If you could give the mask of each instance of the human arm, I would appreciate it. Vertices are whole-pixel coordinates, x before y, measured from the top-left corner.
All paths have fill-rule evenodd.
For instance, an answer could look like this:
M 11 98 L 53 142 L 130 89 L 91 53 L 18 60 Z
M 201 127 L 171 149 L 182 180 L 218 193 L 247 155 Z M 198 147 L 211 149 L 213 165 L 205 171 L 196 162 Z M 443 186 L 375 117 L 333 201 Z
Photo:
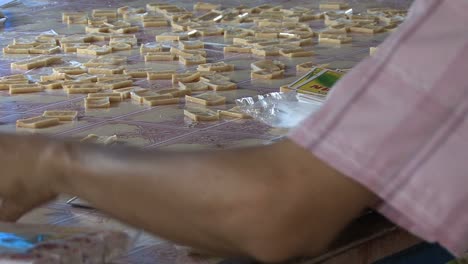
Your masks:
M 365 208 L 375 203 L 375 197 L 359 185 L 341 175 L 315 158 L 308 152 L 290 141 L 286 141 L 268 146 L 231 150 L 196 152 L 148 152 L 132 149 L 118 149 L 79 145 L 73 143 L 53 142 L 45 139 L 13 137 L 8 141 L 28 142 L 41 141 L 40 144 L 30 144 L 39 152 L 47 146 L 54 146 L 50 161 L 44 157 L 41 175 L 45 175 L 42 180 L 51 188 L 51 193 L 66 193 L 79 196 L 105 212 L 121 220 L 178 243 L 220 254 L 251 256 L 264 261 L 276 261 L 299 255 L 315 255 L 322 251 L 334 238 L 339 231 Z M 22 212 L 17 210 L 9 219 L 17 218 Z M 49 174 L 51 167 L 56 173 Z M 0 142 L 7 139 L 2 135 Z M 16 171 L 12 167 L 11 176 Z M 8 213 L 8 208 L 1 213 Z

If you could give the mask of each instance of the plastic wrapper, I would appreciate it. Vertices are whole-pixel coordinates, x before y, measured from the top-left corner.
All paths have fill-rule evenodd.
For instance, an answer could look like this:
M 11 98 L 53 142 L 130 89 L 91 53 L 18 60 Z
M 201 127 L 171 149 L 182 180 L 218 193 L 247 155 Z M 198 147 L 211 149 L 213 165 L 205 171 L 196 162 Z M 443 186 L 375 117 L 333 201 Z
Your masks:
M 5 22 L 7 18 L 0 9 L 0 27 L 1 25 L 2 27 Z
M 311 96 L 302 95 L 295 92 L 282 93 L 280 92 L 275 92 L 264 95 L 260 95 L 255 97 L 249 97 L 238 99 L 237 98 L 236 103 L 242 111 L 256 119 L 270 126 L 278 128 L 293 128 L 306 118 L 317 111 L 322 106 L 322 101 L 318 98 Z

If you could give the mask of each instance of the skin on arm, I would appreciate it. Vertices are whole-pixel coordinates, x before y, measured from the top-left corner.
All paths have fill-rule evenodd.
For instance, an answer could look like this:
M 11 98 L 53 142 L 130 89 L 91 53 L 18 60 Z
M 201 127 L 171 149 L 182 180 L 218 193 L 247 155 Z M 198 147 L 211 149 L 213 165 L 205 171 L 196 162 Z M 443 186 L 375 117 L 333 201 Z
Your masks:
M 44 197 L 31 197 L 15 205 L 16 198 L 10 197 L 2 191 L 3 180 L 0 180 L 0 195 L 10 201 L 0 212 L 4 218 L 12 220 L 58 193 L 77 195 L 112 216 L 172 241 L 218 254 L 251 256 L 265 262 L 274 262 L 301 255 L 316 255 L 323 251 L 342 229 L 364 209 L 376 203 L 377 199 L 372 193 L 315 158 L 312 154 L 288 140 L 268 146 L 218 151 L 182 152 L 143 151 L 134 149 L 108 148 L 28 138 L 31 142 L 35 140 L 40 142 L 36 148 L 37 153 L 49 148 L 50 156 L 40 154 L 43 165 L 36 165 L 40 179 L 33 181 L 37 186 L 27 186 L 26 178 L 22 180 L 27 189 L 47 186 Z M 22 176 L 15 175 L 15 169 L 9 169 L 10 182 L 20 181 Z M 56 162 L 51 163 L 52 156 Z M 6 162 L 0 158 L 0 163 Z

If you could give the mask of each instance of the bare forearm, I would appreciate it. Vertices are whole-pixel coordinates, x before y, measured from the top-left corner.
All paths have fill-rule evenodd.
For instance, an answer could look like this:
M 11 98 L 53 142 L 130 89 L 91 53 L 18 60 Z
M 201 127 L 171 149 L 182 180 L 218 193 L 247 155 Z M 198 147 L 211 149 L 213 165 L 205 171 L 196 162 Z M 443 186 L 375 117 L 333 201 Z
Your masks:
M 267 148 L 256 148 L 245 150 L 188 153 L 156 152 L 144 152 L 132 150 L 119 150 L 83 147 L 78 146 L 75 150 L 68 175 L 58 191 L 83 197 L 95 206 L 129 223 L 143 228 L 166 238 L 197 247 L 226 254 L 247 254 L 230 240 L 234 239 L 228 235 L 231 218 L 238 214 L 253 214 L 258 210 L 255 203 L 259 198 L 252 196 L 259 196 L 268 189 L 274 176 L 270 171 L 270 166 Z M 271 179 L 263 176 L 272 175 Z
M 332 177 L 341 177 L 317 161 L 297 152 L 297 147 L 288 142 L 266 147 L 203 153 L 173 153 L 143 152 L 131 150 L 119 153 L 112 150 L 78 147 L 73 150 L 67 173 L 58 191 L 80 196 L 99 208 L 120 219 L 171 240 L 184 244 L 224 254 L 254 255 L 263 259 L 262 252 L 275 251 L 266 241 L 281 238 L 283 247 L 287 243 L 291 248 L 287 252 L 270 258 L 283 258 L 283 255 L 316 254 L 331 240 L 342 227 L 370 202 L 371 194 L 347 180 L 337 183 L 336 190 L 330 191 L 331 185 L 336 185 Z M 343 199 L 356 199 L 344 208 L 334 208 L 335 203 L 341 205 Z

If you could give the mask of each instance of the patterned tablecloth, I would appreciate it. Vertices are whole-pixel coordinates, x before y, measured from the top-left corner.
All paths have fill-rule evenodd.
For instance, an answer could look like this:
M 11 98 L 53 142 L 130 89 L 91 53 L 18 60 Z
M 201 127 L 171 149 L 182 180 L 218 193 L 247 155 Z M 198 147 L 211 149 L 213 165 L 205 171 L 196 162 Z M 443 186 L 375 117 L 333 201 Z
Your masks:
M 183 116 L 183 105 L 176 105 L 149 107 L 126 101 L 116 104 L 105 110 L 85 110 L 83 101 L 84 95 L 68 95 L 61 90 L 10 96 L 7 91 L 0 91 L 0 132 L 43 133 L 53 136 L 72 138 L 81 138 L 89 134 L 104 136 L 117 135 L 120 143 L 146 148 L 171 149 L 219 149 L 264 144 L 268 144 L 288 132 L 283 129 L 273 128 L 253 120 L 224 119 L 213 122 L 193 122 Z M 208 62 L 224 61 L 235 65 L 236 71 L 230 74 L 233 81 L 237 83 L 239 89 L 222 93 L 227 99 L 227 104 L 217 109 L 225 109 L 234 106 L 234 100 L 241 97 L 257 95 L 277 91 L 280 86 L 292 82 L 297 78 L 295 64 L 311 61 L 318 64 L 329 63 L 331 67 L 348 69 L 369 55 L 369 47 L 376 47 L 389 33 L 375 35 L 353 34 L 353 43 L 338 46 L 318 44 L 316 40 L 311 48 L 316 54 L 310 58 L 290 58 L 278 57 L 287 67 L 284 78 L 270 81 L 250 80 L 250 64 L 260 58 L 255 56 L 230 53 L 224 54 L 222 48 L 226 43 L 223 37 L 206 37 L 201 39 L 206 43 Z M 20 220 L 25 223 L 50 224 L 70 226 L 113 228 L 123 229 L 135 236 L 136 242 L 128 256 L 114 263 L 219 263 L 221 259 L 189 256 L 186 251 L 171 244 L 122 224 L 96 211 L 69 207 L 64 201 L 70 197 L 61 197 L 60 199 L 34 211 Z M 83 0 L 78 1 L 24 0 L 20 4 L 6 8 L 3 12 L 8 18 L 3 29 L 0 26 L 0 48 L 10 44 L 15 37 L 35 36 L 42 32 L 52 31 L 67 35 L 84 32 L 84 26 L 62 24 L 61 13 L 65 11 L 90 11 L 95 8 L 115 8 L 125 5 L 136 7 L 144 7 L 147 2 L 139 0 L 124 1 L 108 0 L 101 1 Z M 70 109 L 79 111 L 79 117 L 77 121 L 53 127 L 37 130 L 16 128 L 15 124 L 16 120 L 42 114 L 44 110 L 59 110 Z M 187 68 L 177 62 L 157 63 L 145 63 L 138 50 L 123 51 L 118 55 L 126 55 L 129 59 L 129 67 L 149 67 L 155 70 L 171 70 L 182 71 Z M 286 7 L 300 6 L 317 8 L 318 1 L 256 0 L 247 1 L 235 0 L 221 3 L 226 7 L 243 4 L 253 6 L 264 4 L 280 4 Z M 406 8 L 411 1 L 349 1 L 356 12 L 369 7 L 384 6 Z M 0 59 L 0 76 L 23 72 L 10 70 L 10 63 L 23 59 L 25 55 L 2 55 Z M 136 34 L 142 43 L 154 41 L 154 36 L 168 30 L 168 28 L 150 28 Z M 172 87 L 171 82 L 139 80 L 135 84 L 155 91 Z M 67 53 L 63 56 L 68 65 L 86 62 L 90 58 Z M 51 74 L 52 68 L 32 69 L 26 72 L 32 80 L 37 80 L 40 75 Z M 402 232 L 395 235 L 393 242 L 400 241 L 410 244 L 417 241 Z M 165 1 L 191 9 L 193 2 L 188 0 L 176 1 Z M 362 256 L 362 252 L 353 255 L 365 264 L 377 257 Z M 388 230 L 391 226 L 377 219 L 376 230 Z M 324 29 L 323 21 L 311 21 L 311 27 L 315 29 Z M 383 247 L 389 241 L 381 240 L 378 244 Z M 373 250 L 371 245 L 364 255 Z

